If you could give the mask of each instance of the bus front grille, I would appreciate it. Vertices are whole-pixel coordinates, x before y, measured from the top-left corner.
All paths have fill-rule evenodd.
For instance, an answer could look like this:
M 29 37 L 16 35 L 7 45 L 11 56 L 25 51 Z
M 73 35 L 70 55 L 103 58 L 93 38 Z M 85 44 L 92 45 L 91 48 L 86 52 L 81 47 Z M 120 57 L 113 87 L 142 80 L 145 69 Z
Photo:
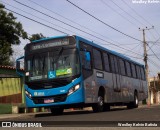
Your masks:
M 50 102 L 53 103 L 60 102 L 64 102 L 66 100 L 67 96 L 67 94 L 60 94 L 62 95 L 58 95 L 43 97 L 33 97 L 32 99 L 35 104 L 49 104 L 49 103 L 45 103 L 45 100 L 50 100 L 51 99 L 55 102 Z

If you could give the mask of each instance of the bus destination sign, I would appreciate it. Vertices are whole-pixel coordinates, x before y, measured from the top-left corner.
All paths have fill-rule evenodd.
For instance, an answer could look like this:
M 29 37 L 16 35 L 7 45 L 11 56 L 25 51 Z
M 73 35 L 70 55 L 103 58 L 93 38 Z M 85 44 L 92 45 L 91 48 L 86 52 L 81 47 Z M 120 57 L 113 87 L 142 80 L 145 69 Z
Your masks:
M 58 39 L 46 41 L 45 42 L 35 43 L 31 48 L 31 50 L 35 50 L 47 48 L 52 47 L 61 46 L 65 45 L 69 45 L 69 39 L 67 38 L 63 39 Z

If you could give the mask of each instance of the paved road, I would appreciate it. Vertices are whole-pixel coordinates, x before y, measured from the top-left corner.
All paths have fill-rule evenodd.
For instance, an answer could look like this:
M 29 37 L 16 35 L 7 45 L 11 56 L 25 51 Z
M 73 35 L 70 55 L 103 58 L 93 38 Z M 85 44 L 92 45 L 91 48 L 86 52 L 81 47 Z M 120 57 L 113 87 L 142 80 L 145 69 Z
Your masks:
M 65 111 L 63 115 L 55 116 L 51 115 L 49 112 L 47 113 L 29 114 L 24 115 L 24 114 L 17 117 L 6 119 L 5 120 L 24 121 L 160 121 L 160 105 L 155 105 L 150 107 L 146 106 L 141 107 L 134 109 L 128 109 L 124 107 L 120 107 L 112 108 L 110 111 L 106 112 L 97 113 L 93 113 L 92 110 L 66 111 Z M 0 120 L 2 120 L 1 118 Z
M 48 112 L 43 113 L 29 114 L 17 114 L 19 115 L 11 118 L 8 118 L 10 117 L 3 119 L 5 118 L 0 118 L 0 121 L 4 121 L 21 122 L 27 122 L 25 121 L 34 122 L 42 122 L 42 126 L 46 126 L 54 127 L 58 126 L 63 127 L 69 126 L 70 127 L 74 126 L 77 127 L 82 126 L 86 127 L 90 126 L 99 127 L 117 127 L 119 123 L 121 123 L 126 126 L 129 127 L 133 127 L 133 123 L 140 124 L 144 125 L 146 123 L 150 124 L 151 123 L 157 123 L 158 127 L 156 128 L 160 128 L 160 105 L 155 105 L 150 107 L 146 106 L 142 106 L 138 108 L 134 109 L 128 109 L 124 107 L 120 107 L 112 108 L 110 111 L 106 112 L 97 113 L 93 113 L 92 110 L 87 110 L 65 111 L 63 115 L 56 116 L 50 115 L 52 114 Z M 118 128 L 123 128 L 119 126 Z M 47 123 L 47 124 L 44 123 L 48 122 Z

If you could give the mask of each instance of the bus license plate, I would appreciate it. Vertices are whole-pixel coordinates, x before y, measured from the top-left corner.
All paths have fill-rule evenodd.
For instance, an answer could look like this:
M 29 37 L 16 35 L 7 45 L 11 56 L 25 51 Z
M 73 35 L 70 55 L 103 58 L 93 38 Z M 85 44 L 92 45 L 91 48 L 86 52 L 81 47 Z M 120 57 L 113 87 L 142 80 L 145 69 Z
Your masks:
M 50 99 L 44 99 L 44 103 L 53 103 L 54 101 L 54 99 L 52 98 L 48 98 Z

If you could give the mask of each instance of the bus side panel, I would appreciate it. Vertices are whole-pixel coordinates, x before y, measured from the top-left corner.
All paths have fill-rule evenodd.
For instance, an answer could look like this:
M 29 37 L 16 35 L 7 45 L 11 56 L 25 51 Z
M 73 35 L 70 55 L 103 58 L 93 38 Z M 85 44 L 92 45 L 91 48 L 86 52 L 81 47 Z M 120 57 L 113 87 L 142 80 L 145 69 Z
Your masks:
M 104 75 L 104 79 L 107 81 L 105 85 L 104 84 L 105 90 L 105 97 L 104 102 L 106 103 L 110 103 L 114 102 L 114 98 L 115 99 L 113 95 L 113 86 L 112 73 L 105 72 Z
M 84 89 L 85 99 L 85 103 L 93 103 L 94 101 L 93 102 L 93 98 L 95 95 L 95 82 L 93 78 L 93 75 L 89 77 L 84 80 Z
M 131 100 L 131 96 L 129 92 L 131 87 L 131 79 L 130 78 L 126 76 L 122 76 L 121 81 L 121 96 L 122 94 L 121 99 L 122 97 L 121 102 L 127 102 Z
M 141 101 L 147 98 L 148 96 L 147 82 L 143 80 L 140 82 L 142 82 L 141 91 L 143 88 L 143 93 L 142 91 L 139 95 L 139 101 Z
M 94 92 L 95 96 L 94 94 L 93 99 L 94 102 L 98 102 L 98 96 L 99 88 L 102 87 L 104 88 L 104 102 L 107 103 L 114 101 L 112 100 L 114 99 L 112 93 L 113 95 L 112 91 L 113 87 L 112 89 L 113 84 L 112 79 L 112 73 L 109 73 L 107 72 L 94 69 L 93 74 L 94 72 L 94 76 L 95 86 L 92 88 L 94 88 Z

